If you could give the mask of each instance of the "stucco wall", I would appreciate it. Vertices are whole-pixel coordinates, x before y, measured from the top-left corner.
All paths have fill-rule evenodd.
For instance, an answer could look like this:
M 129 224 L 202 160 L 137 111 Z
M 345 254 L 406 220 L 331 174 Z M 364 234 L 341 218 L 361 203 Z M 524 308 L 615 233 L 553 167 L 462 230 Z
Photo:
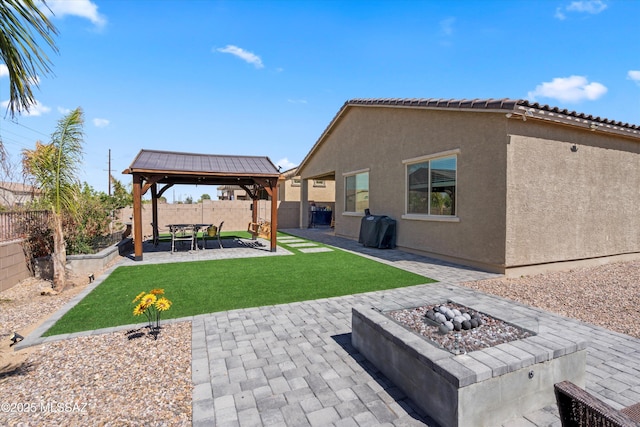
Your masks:
M 324 186 L 315 186 L 312 179 L 308 184 L 308 200 L 323 203 L 330 203 L 334 202 L 335 190 L 335 182 L 332 180 L 324 180 Z M 280 185 L 279 194 L 279 200 L 283 200 L 289 202 L 295 201 L 299 202 L 301 199 L 301 189 L 300 185 L 293 185 L 293 180 L 287 179 L 284 183 Z
M 21 241 L 8 242 L 0 243 L 0 292 L 10 288 L 19 282 L 31 276 L 31 274 L 27 266 L 26 260 Z
M 397 220 L 397 245 L 401 248 L 428 253 L 451 259 L 484 265 L 500 265 L 504 262 L 506 170 L 506 142 L 504 114 L 389 108 L 362 107 L 350 109 L 301 171 L 304 178 L 335 174 L 336 184 L 336 235 L 358 239 L 361 217 L 344 213 L 344 173 L 365 169 L 369 169 L 369 207 L 372 214 L 389 216 Z M 459 222 L 445 222 L 404 219 L 406 184 L 404 160 L 451 150 L 460 149 L 458 160 L 458 190 L 457 201 Z
M 556 126 L 552 129 L 538 124 L 531 124 L 526 128 L 520 125 L 519 135 L 513 135 L 508 148 L 508 180 L 507 265 L 515 266 L 584 259 L 640 252 L 640 217 L 637 213 L 640 206 L 640 145 L 635 141 L 609 137 L 601 132 L 572 131 Z M 578 151 L 570 150 L 575 142 Z

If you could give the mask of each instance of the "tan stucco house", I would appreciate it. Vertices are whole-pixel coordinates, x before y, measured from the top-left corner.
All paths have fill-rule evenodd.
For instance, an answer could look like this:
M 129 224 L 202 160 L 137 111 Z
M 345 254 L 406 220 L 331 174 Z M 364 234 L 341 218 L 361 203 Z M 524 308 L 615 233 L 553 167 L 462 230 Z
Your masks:
M 14 208 L 24 206 L 29 203 L 34 201 L 36 197 L 40 196 L 40 191 L 36 188 L 30 185 L 13 182 L 0 182 L 0 205 L 9 208 Z
M 314 214 L 315 216 L 308 215 L 304 226 L 331 226 L 333 223 L 333 211 L 335 204 L 335 180 L 314 179 L 307 182 L 307 203 L 323 213 Z M 279 185 L 278 195 L 280 204 L 279 207 L 279 220 L 286 217 L 286 221 L 282 224 L 289 224 L 296 228 L 300 218 L 300 208 L 302 180 L 296 173 L 298 168 L 296 167 L 283 172 Z
M 304 228 L 307 215 L 310 183 L 316 180 L 335 181 L 335 234 L 357 240 L 365 208 L 375 215 L 387 215 L 397 221 L 396 240 L 398 248 L 492 271 L 514 275 L 614 261 L 640 258 L 640 127 L 523 100 L 355 99 L 344 104 L 295 172 L 302 179 L 300 226 Z
M 322 205 L 333 206 L 335 199 L 335 180 L 314 179 L 308 182 L 308 193 L 307 191 L 308 200 Z M 282 201 L 301 201 L 301 185 L 302 181 L 300 176 L 296 175 L 297 167 L 288 170 L 282 173 L 283 178 L 280 182 L 279 187 L 279 196 Z

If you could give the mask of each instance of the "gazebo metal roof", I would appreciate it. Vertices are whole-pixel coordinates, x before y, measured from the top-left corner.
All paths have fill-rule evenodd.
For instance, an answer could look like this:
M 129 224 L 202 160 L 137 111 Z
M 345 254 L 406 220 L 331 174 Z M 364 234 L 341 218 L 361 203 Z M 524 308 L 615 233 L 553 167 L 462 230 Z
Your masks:
M 128 169 L 123 172 L 131 174 L 136 173 L 151 176 L 163 175 L 158 177 L 157 183 L 188 184 L 241 185 L 253 185 L 256 178 L 262 179 L 279 178 L 280 172 L 268 157 L 220 155 L 189 153 L 142 149 L 138 154 Z

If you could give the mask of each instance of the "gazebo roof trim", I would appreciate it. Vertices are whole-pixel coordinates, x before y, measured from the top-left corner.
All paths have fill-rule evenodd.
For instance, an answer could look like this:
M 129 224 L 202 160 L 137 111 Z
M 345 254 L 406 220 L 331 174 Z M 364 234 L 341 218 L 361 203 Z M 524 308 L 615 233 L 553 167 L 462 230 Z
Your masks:
M 137 172 L 150 172 L 180 174 L 223 175 L 236 175 L 262 177 L 279 177 L 280 172 L 267 156 L 217 155 L 141 149 L 129 168 L 122 172 L 130 175 Z

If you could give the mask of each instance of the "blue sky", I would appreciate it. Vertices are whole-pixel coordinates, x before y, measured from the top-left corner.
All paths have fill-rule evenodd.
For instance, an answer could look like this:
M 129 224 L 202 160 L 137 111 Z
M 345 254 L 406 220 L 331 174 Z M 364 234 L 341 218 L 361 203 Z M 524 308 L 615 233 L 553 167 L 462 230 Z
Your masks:
M 108 189 L 108 152 L 111 148 L 111 166 L 114 176 L 129 185 L 131 176 L 121 174 L 142 148 L 200 153 L 267 156 L 284 170 L 299 164 L 346 100 L 354 98 L 521 98 L 624 122 L 640 124 L 640 33 L 637 29 L 640 1 L 431 1 L 409 0 L 371 1 L 267 1 L 198 1 L 48 0 L 59 34 L 56 39 L 60 54 L 50 53 L 54 74 L 42 77 L 35 92 L 38 105 L 12 120 L 5 114 L 0 119 L 0 135 L 15 164 L 23 148 L 33 148 L 37 139 L 47 143 L 59 119 L 70 110 L 81 106 L 85 114 L 85 157 L 80 179 L 102 192 Z M 177 186 L 168 201 L 209 194 L 215 198 L 215 188 Z M 0 102 L 8 100 L 8 76 L 0 64 Z

